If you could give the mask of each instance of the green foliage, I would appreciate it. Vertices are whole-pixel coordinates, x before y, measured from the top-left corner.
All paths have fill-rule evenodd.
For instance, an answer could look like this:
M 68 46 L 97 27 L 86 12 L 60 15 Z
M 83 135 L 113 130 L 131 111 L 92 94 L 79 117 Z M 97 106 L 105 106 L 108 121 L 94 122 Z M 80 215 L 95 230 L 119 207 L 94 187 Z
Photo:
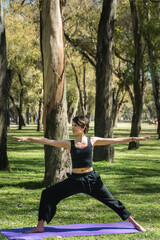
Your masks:
M 122 56 L 126 59 L 133 61 L 134 57 L 134 47 L 133 43 L 132 26 L 130 8 L 129 1 L 125 0 L 120 0 L 117 6 L 116 20 L 115 22 L 114 41 L 114 46 L 118 49 L 120 56 L 122 53 Z
M 65 31 L 71 38 L 74 43 L 78 47 L 95 62 L 96 50 L 97 36 L 97 32 L 100 15 L 101 5 L 98 1 L 77 1 L 73 0 L 71 1 L 67 1 L 64 14 L 64 27 Z M 78 92 L 74 74 L 73 70 L 71 66 L 71 62 L 74 63 L 78 76 L 80 83 L 82 94 L 83 97 L 83 64 L 86 63 L 86 72 L 87 104 L 89 113 L 93 116 L 94 114 L 95 90 L 95 70 L 84 56 L 77 51 L 76 51 L 74 47 L 66 42 L 66 46 L 65 50 L 67 51 L 66 62 L 67 89 L 67 101 L 73 100 L 73 108 L 75 105 L 75 101 L 78 97 Z
M 153 94 L 153 89 L 152 91 L 151 83 L 147 85 L 146 90 L 146 95 L 144 101 L 145 106 L 144 107 L 144 111 L 147 115 L 148 113 L 149 118 L 147 119 L 155 120 L 157 115 L 156 113 L 155 102 Z
M 141 10 L 142 20 L 141 26 L 142 30 L 143 33 L 145 37 L 149 38 L 152 45 L 153 51 L 154 51 L 153 55 L 154 61 L 154 70 L 157 71 L 157 76 L 159 75 L 160 63 L 159 59 L 160 49 L 160 30 L 159 17 L 160 7 L 160 3 L 155 1 L 147 2 L 149 1 L 143 2 L 140 1 Z
M 32 106 L 36 107 L 36 103 L 38 104 L 39 97 L 42 97 L 42 74 L 40 46 L 39 27 L 39 12 L 37 4 L 29 4 L 21 5 L 19 1 L 10 1 L 10 4 L 5 5 L 5 18 L 6 30 L 7 48 L 8 68 L 12 70 L 14 74 L 11 87 L 11 94 L 18 104 L 19 99 L 19 95 L 22 88 L 23 88 L 24 100 L 25 106 Z M 19 83 L 18 74 L 20 74 L 22 78 L 22 82 L 23 86 Z
M 77 1 L 73 0 L 71 1 L 67 1 L 64 18 L 64 27 L 67 32 L 67 34 L 71 35 L 74 41 L 83 51 L 87 53 L 91 56 L 95 56 L 96 55 L 96 51 L 97 33 L 99 20 L 100 16 L 101 4 L 97 4 L 95 3 L 99 1 Z
M 108 240 L 114 239 L 119 240 L 137 240 L 148 239 L 152 240 L 159 239 L 160 235 L 159 229 L 160 229 L 159 215 L 158 215 L 160 201 L 159 196 L 160 188 L 159 184 L 160 178 L 159 174 L 160 168 L 159 152 L 160 142 L 156 136 L 156 128 L 152 125 L 143 124 L 141 135 L 150 135 L 151 139 L 141 143 L 141 147 L 136 150 L 127 150 L 128 144 L 121 144 L 115 145 L 115 163 L 109 163 L 104 161 L 94 163 L 94 168 L 101 176 L 104 182 L 114 196 L 122 201 L 135 219 L 144 227 L 150 231 L 145 233 L 129 234 L 107 235 Z M 41 192 L 44 188 L 43 182 L 44 172 L 44 161 L 43 146 L 29 142 L 20 143 L 10 137 L 14 135 L 21 136 L 35 136 L 40 137 L 44 134 L 36 132 L 36 125 L 31 127 L 27 126 L 21 133 L 13 128 L 8 133 L 8 155 L 10 162 L 12 172 L 1 171 L 0 195 L 1 229 L 31 227 L 37 223 L 37 213 Z M 55 225 L 81 223 L 117 222 L 121 220 L 113 211 L 94 199 L 83 194 L 79 194 L 68 198 L 59 203 L 57 209 L 57 213 L 49 225 Z M 118 128 L 114 130 L 115 137 L 128 137 L 130 132 L 130 124 L 118 124 Z M 75 240 L 80 239 L 91 240 L 95 239 L 100 240 L 106 240 L 106 235 L 101 236 L 71 237 L 66 239 Z M 93 135 L 93 127 L 91 124 L 91 130 L 90 135 Z M 0 240 L 7 239 L 0 235 Z M 59 239 L 58 237 L 48 239 Z M 70 135 L 71 139 L 74 136 Z
M 157 65 L 153 67 L 156 72 L 159 68 L 159 51 L 160 47 L 159 42 L 160 36 L 158 33 L 160 32 L 159 17 L 159 11 L 160 7 L 159 3 L 152 1 L 147 1 L 137 0 L 136 3 L 136 9 L 138 13 L 139 30 L 141 34 L 141 40 L 143 48 L 143 71 L 141 71 L 141 80 L 143 76 L 143 78 L 147 80 L 146 85 L 146 89 L 144 97 L 144 101 L 146 105 L 144 106 L 144 110 L 145 116 L 151 116 L 155 115 L 155 105 L 153 97 L 152 89 L 150 68 L 150 64 L 148 56 L 147 46 L 144 37 L 146 33 L 149 37 L 153 45 L 154 53 L 154 59 Z M 115 55 L 113 58 L 114 67 L 114 71 L 118 72 L 121 76 L 122 80 L 129 86 L 132 93 L 133 93 L 133 83 L 134 75 L 133 71 L 134 63 L 134 54 L 135 49 L 134 45 L 132 23 L 131 17 L 131 13 L 129 1 L 125 0 L 119 0 L 117 7 L 117 12 L 115 25 L 114 42 L 114 47 Z
M 70 47 L 67 47 L 66 52 L 67 50 L 66 69 L 67 89 L 67 101 L 68 105 L 71 105 L 74 109 L 76 106 L 76 102 L 79 97 L 79 94 L 77 86 L 74 72 L 71 66 L 71 63 L 74 64 L 77 74 L 79 83 L 80 85 L 82 97 L 84 98 L 83 83 L 83 67 L 85 62 L 86 70 L 86 86 L 87 102 L 88 110 L 91 115 L 94 115 L 94 109 L 95 89 L 95 73 L 91 65 L 82 59 L 82 57 L 76 52 L 74 52 L 74 57 L 72 54 L 73 52 L 70 53 L 71 50 Z
M 39 12 L 39 0 L 26 0 L 23 5 L 21 0 L 4 0 L 5 19 L 7 43 L 7 48 L 8 68 L 12 69 L 14 73 L 11 89 L 11 94 L 18 104 L 20 92 L 23 88 L 24 97 L 23 101 L 24 105 L 24 112 L 26 107 L 30 106 L 34 111 L 37 106 L 39 98 L 42 98 L 42 73 L 40 47 L 40 30 L 39 23 L 40 19 Z M 96 0 L 79 1 L 75 0 L 68 0 L 66 3 L 63 19 L 65 31 L 72 40 L 75 45 L 78 46 L 96 65 L 97 32 L 102 6 L 102 1 Z M 134 46 L 130 8 L 129 0 L 119 0 L 117 6 L 117 11 L 115 25 L 113 50 L 119 54 L 121 58 L 117 57 L 117 54 L 113 54 L 113 72 L 119 72 L 123 80 L 129 85 L 132 93 L 134 53 Z M 72 61 L 75 65 L 82 88 L 83 73 L 82 66 L 85 61 L 87 76 L 87 103 L 90 114 L 94 116 L 95 92 L 95 67 L 91 66 L 87 58 L 74 48 L 71 44 L 66 41 L 65 49 L 68 54 L 66 58 L 67 100 L 69 105 L 75 108 L 78 92 L 74 73 L 71 65 Z M 140 22 L 140 29 L 142 33 L 146 32 L 150 35 L 152 43 L 154 46 L 154 57 L 156 64 L 155 69 L 159 70 L 160 64 L 159 58 L 160 38 L 159 12 L 160 6 L 157 1 L 148 1 L 137 0 Z M 150 78 L 149 60 L 147 54 L 147 46 L 144 49 L 144 72 L 147 78 Z M 117 77 L 113 76 L 114 88 L 117 89 L 121 83 Z M 18 74 L 22 75 L 23 87 L 19 84 Z M 127 101 L 130 101 L 130 97 L 126 94 Z M 150 80 L 147 84 L 150 89 Z M 122 95 L 125 90 L 123 87 Z M 144 39 L 141 40 L 144 44 Z M 146 93 L 145 98 L 148 97 Z M 83 96 L 83 88 L 82 93 Z
M 6 19 L 5 17 L 6 31 L 7 42 L 8 58 L 8 65 L 9 69 L 13 70 L 18 73 L 20 73 L 23 71 L 27 71 L 27 68 L 34 65 L 41 57 L 40 55 L 39 36 L 39 28 L 38 19 L 37 17 L 37 22 L 35 22 L 35 13 L 38 9 L 33 8 L 33 6 L 28 5 L 22 6 L 21 7 L 19 3 L 15 2 L 12 5 L 5 9 L 6 15 L 5 13 Z

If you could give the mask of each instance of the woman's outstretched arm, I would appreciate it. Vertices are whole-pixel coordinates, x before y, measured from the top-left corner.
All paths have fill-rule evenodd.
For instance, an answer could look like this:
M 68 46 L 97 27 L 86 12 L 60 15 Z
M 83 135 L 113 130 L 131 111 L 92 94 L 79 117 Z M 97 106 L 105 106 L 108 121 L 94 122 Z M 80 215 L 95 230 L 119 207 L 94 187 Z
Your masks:
M 150 136 L 146 136 L 144 137 L 136 137 L 120 138 L 105 138 L 95 137 L 91 137 L 91 141 L 93 146 L 100 146 L 112 144 L 123 143 L 138 141 L 144 141 L 150 138 Z
M 46 145 L 48 145 L 60 148 L 65 148 L 69 150 L 70 150 L 71 144 L 69 140 L 54 140 L 45 138 L 29 137 L 30 136 L 26 137 L 19 137 L 13 136 L 12 138 L 16 139 L 20 142 L 28 141 L 32 141 L 32 142 L 41 144 Z

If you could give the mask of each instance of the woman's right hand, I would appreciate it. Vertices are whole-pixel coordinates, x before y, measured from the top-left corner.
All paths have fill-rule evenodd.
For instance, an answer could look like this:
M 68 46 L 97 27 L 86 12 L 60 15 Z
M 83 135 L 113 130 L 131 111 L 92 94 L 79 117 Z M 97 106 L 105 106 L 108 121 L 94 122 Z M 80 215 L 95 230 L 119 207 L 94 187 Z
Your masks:
M 12 138 L 16 139 L 20 142 L 26 141 L 29 140 L 28 137 L 20 137 L 12 136 Z

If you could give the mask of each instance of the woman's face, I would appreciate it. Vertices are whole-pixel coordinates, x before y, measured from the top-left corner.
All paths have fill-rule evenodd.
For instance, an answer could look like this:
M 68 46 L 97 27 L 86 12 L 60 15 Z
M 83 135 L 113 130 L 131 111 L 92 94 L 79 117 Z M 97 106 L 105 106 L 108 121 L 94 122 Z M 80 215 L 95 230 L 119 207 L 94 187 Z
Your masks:
M 82 135 L 80 134 L 84 133 L 84 128 L 83 128 L 76 123 L 74 122 L 72 122 L 72 129 L 73 135 Z

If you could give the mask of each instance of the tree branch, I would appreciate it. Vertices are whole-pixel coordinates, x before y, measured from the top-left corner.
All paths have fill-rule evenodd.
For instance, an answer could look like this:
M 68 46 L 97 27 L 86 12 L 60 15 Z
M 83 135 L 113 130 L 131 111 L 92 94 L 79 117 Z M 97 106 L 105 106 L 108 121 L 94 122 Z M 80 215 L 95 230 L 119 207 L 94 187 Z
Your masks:
M 124 58 L 119 54 L 117 49 L 114 47 L 114 49 L 113 49 L 116 56 L 120 59 L 131 64 L 132 65 L 134 65 L 134 63 L 130 60 Z
M 122 81 L 122 84 L 126 87 L 124 88 L 128 91 L 133 107 L 134 108 L 135 107 L 135 103 L 133 94 L 129 86 L 122 78 L 121 73 L 117 73 L 117 72 L 113 70 L 113 72 L 119 79 L 121 83 Z
M 25 0 L 22 0 L 21 4 L 22 6 L 25 2 Z
M 67 41 L 84 57 L 89 61 L 94 68 L 96 68 L 96 63 L 91 59 L 89 55 L 82 50 L 74 41 L 75 40 L 70 39 L 70 37 L 68 36 L 69 35 L 64 32 L 64 35 Z

